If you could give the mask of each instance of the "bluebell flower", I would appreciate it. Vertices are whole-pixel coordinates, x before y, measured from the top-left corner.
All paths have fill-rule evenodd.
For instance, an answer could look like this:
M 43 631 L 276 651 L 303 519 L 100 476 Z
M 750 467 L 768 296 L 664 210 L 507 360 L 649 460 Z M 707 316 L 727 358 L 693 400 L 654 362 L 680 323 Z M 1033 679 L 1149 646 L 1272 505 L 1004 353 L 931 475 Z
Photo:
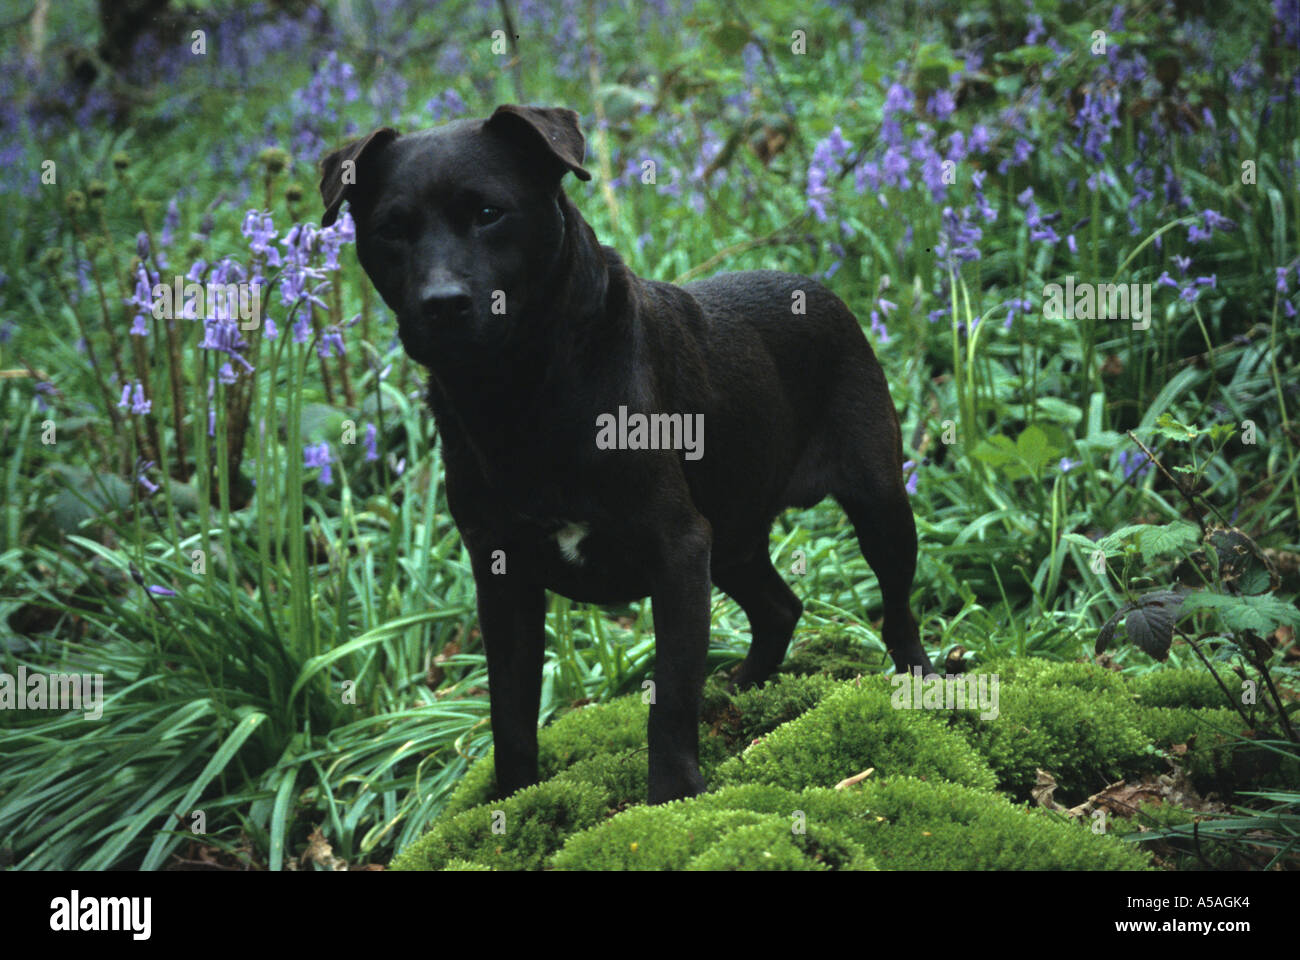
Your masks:
M 909 496 L 915 496 L 917 492 L 919 480 L 919 466 L 914 460 L 906 460 L 903 465 L 903 470 L 906 477 L 905 488 Z
M 365 447 L 365 461 L 372 462 L 379 460 L 379 454 L 377 448 L 377 431 L 374 423 L 367 423 L 363 443 Z
M 808 168 L 806 194 L 809 208 L 819 222 L 826 222 L 828 215 L 825 204 L 831 198 L 833 178 L 838 175 L 838 168 L 841 161 L 852 150 L 852 145 L 843 138 L 840 128 L 836 125 L 828 136 L 820 140 L 815 147 Z
M 148 414 L 151 410 L 151 401 L 145 397 L 142 384 L 139 380 L 133 384 L 128 383 L 123 385 L 121 397 L 117 406 L 120 410 L 129 408 L 132 414 L 141 415 Z
M 320 467 L 321 471 L 319 478 L 321 484 L 327 486 L 332 483 L 331 457 L 328 442 L 323 442 L 317 445 L 304 445 L 304 468 Z
M 1151 471 L 1152 465 L 1146 453 L 1139 451 L 1135 452 L 1126 450 L 1120 452 L 1118 456 L 1119 465 L 1126 481 L 1135 477 L 1140 478 Z

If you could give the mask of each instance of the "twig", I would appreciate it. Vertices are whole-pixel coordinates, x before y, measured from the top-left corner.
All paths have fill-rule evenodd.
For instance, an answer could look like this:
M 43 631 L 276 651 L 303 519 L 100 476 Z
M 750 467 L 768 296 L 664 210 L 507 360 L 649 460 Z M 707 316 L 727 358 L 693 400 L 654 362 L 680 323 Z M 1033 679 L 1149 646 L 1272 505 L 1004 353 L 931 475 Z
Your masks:
M 1182 482 L 1172 476 L 1149 448 L 1138 439 L 1132 430 L 1127 430 L 1127 434 L 1130 439 L 1139 446 L 1157 468 L 1174 486 L 1187 503 L 1194 515 L 1203 537 L 1208 533 L 1204 518 L 1204 511 L 1200 509 L 1192 495 L 1187 490 Z M 1206 500 L 1205 505 L 1219 520 L 1225 526 L 1231 526 L 1213 504 Z
M 1186 638 L 1195 653 L 1205 666 L 1220 688 L 1228 702 L 1232 705 L 1242 719 L 1248 729 L 1253 729 L 1255 725 L 1251 719 L 1246 713 L 1238 701 L 1229 690 L 1203 653 L 1194 639 L 1189 634 Z
M 1254 642 L 1257 638 L 1248 632 L 1246 647 L 1250 651 L 1248 659 L 1263 678 L 1267 688 L 1277 707 L 1278 716 L 1289 739 L 1295 743 L 1300 743 L 1300 739 L 1292 725 L 1262 655 L 1254 648 Z

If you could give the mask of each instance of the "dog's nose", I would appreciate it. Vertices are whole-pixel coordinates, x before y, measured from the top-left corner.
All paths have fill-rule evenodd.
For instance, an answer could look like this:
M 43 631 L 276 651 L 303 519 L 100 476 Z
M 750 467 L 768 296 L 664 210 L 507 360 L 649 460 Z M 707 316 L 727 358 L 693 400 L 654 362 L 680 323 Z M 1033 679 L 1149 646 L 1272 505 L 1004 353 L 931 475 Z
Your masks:
M 447 281 L 427 284 L 421 292 L 421 306 L 426 316 L 433 319 L 452 319 L 466 316 L 470 313 L 471 301 L 468 286 L 460 281 Z

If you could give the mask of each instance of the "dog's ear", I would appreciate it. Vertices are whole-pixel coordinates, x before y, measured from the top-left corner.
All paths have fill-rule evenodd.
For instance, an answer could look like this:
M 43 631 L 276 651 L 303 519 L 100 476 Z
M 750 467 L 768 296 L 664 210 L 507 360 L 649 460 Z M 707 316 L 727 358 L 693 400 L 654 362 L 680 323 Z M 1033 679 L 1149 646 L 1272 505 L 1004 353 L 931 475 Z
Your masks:
M 585 152 L 585 140 L 579 127 L 579 115 L 571 109 L 508 105 L 502 105 L 497 108 L 487 122 L 485 127 L 512 134 L 523 132 L 536 147 L 542 148 L 565 169 L 584 181 L 591 180 L 591 175 L 582 165 Z
M 320 183 L 320 189 L 325 208 L 321 223 L 322 227 L 328 227 L 335 222 L 341 205 L 357 182 L 357 173 L 362 161 L 367 155 L 371 156 L 399 135 L 395 129 L 385 127 L 376 130 L 364 137 L 350 143 L 321 160 L 322 177 Z

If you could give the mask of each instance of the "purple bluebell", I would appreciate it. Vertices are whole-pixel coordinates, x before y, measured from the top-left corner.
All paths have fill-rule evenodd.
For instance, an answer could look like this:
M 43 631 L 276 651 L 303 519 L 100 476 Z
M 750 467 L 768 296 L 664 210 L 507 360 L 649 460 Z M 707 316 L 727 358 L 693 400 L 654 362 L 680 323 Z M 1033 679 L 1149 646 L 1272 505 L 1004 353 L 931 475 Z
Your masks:
M 317 346 L 318 356 L 323 359 L 332 354 L 341 357 L 346 355 L 346 347 L 339 327 L 335 325 L 328 325 L 323 330 Z
M 1118 461 L 1125 480 L 1143 477 L 1151 471 L 1152 465 L 1148 457 L 1144 452 L 1123 450 L 1118 454 Z
M 123 385 L 121 397 L 117 406 L 120 410 L 129 408 L 132 414 L 141 415 L 148 414 L 151 410 L 151 401 L 145 397 L 142 384 L 138 381 L 133 384 L 128 383 Z
M 136 471 L 137 477 L 137 481 L 145 491 L 147 496 L 151 496 L 161 488 L 156 484 L 149 480 L 146 472 L 156 466 L 155 462 L 150 460 L 137 460 Z
M 365 461 L 370 462 L 376 461 L 380 458 L 377 448 L 377 431 L 374 423 L 367 423 L 363 443 L 365 447 Z
M 809 165 L 806 192 L 808 206 L 819 222 L 826 222 L 828 215 L 825 204 L 831 199 L 833 179 L 838 173 L 838 168 L 842 159 L 852 150 L 852 145 L 843 138 L 840 127 L 836 125 L 828 136 L 817 142 Z
M 919 466 L 914 460 L 906 460 L 903 465 L 903 470 L 906 477 L 905 488 L 909 496 L 915 496 L 917 492 L 919 480 Z
M 330 465 L 332 460 L 328 443 L 324 442 L 314 446 L 309 444 L 304 446 L 304 468 L 320 467 L 321 471 L 319 478 L 321 484 L 327 486 L 332 483 L 332 470 Z

